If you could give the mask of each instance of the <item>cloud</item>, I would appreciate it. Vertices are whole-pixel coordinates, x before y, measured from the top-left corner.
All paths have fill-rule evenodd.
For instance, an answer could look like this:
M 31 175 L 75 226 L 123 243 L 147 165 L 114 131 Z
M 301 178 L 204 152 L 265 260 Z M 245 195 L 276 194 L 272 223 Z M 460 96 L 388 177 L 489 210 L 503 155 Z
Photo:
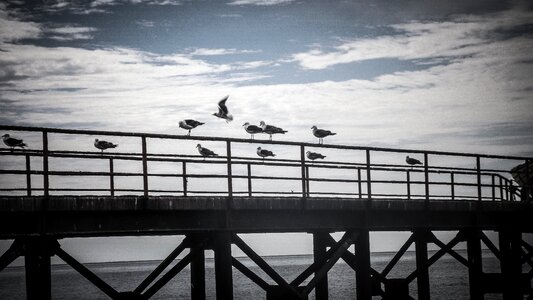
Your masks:
M 235 0 L 226 4 L 231 5 L 250 5 L 263 6 L 284 5 L 294 2 L 294 0 Z
M 97 29 L 93 27 L 84 27 L 68 26 L 64 26 L 66 27 L 61 27 L 46 29 L 46 32 L 49 33 L 49 38 L 62 41 L 85 40 L 91 39 L 94 37 L 90 33 L 97 31 Z
M 233 48 L 232 49 L 218 48 L 198 48 L 194 49 L 190 54 L 190 55 L 197 56 L 212 56 L 223 55 L 244 54 L 259 53 L 262 51 L 258 50 L 241 50 Z
M 422 60 L 421 64 L 430 59 L 453 59 L 482 53 L 486 45 L 498 41 L 491 38 L 491 35 L 500 30 L 508 30 L 512 28 L 530 24 L 533 17 L 533 12 L 528 10 L 515 9 L 504 12 L 479 16 L 457 16 L 450 21 L 440 22 L 414 22 L 403 24 L 398 24 L 390 27 L 398 33 L 390 35 L 385 35 L 374 38 L 355 39 L 350 41 L 344 42 L 330 50 L 315 46 L 309 51 L 295 54 L 291 57 L 305 69 L 319 70 L 340 64 L 344 64 L 374 59 L 395 58 L 402 60 Z
M 136 21 L 135 23 L 140 26 L 143 27 L 151 28 L 155 26 L 155 22 L 146 20 L 139 20 L 141 21 Z
M 23 39 L 37 38 L 41 36 L 42 32 L 41 26 L 38 23 L 29 21 L 23 21 L 13 15 L 13 11 L 10 15 L 5 4 L 0 3 L 0 44 L 7 42 L 11 42 Z

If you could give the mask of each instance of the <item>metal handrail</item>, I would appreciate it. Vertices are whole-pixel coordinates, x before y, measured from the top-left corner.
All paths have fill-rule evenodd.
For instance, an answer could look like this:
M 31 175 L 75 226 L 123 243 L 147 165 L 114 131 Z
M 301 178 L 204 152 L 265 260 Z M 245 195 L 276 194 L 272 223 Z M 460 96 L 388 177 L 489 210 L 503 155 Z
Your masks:
M 143 192 L 145 197 L 154 192 L 178 192 L 184 195 L 198 193 L 226 194 L 230 196 L 246 193 L 250 196 L 254 194 L 284 194 L 284 192 L 261 191 L 252 191 L 252 180 L 290 180 L 302 182 L 302 207 L 305 207 L 305 199 L 311 195 L 354 195 L 360 198 L 366 197 L 370 202 L 374 197 L 395 196 L 411 199 L 419 197 L 428 201 L 440 197 L 450 197 L 430 194 L 430 186 L 450 186 L 452 200 L 462 199 L 493 200 L 513 199 L 513 194 L 519 194 L 512 181 L 500 174 L 509 172 L 507 170 L 489 169 L 481 169 L 481 158 L 512 160 L 532 160 L 525 157 L 449 152 L 400 149 L 338 145 L 322 145 L 294 142 L 239 139 L 231 138 L 193 136 L 105 131 L 62 129 L 0 125 L 1 130 L 42 132 L 43 149 L 14 150 L 0 148 L 0 155 L 26 156 L 25 170 L 0 170 L 0 174 L 26 175 L 27 194 L 32 196 L 32 191 L 42 191 L 46 197 L 50 191 L 109 191 L 112 196 L 117 192 Z M 141 138 L 142 152 L 111 152 L 103 153 L 95 151 L 48 150 L 48 137 L 50 133 L 61 134 L 99 135 Z M 148 153 L 147 148 L 147 139 L 207 140 L 226 143 L 226 156 L 204 159 L 197 155 L 189 155 L 165 153 Z M 231 156 L 231 143 L 253 143 L 298 146 L 300 150 L 300 159 L 272 159 L 264 160 L 259 158 Z M 365 161 L 360 163 L 333 161 L 310 162 L 305 159 L 305 147 L 324 148 L 365 151 L 366 156 Z M 110 189 L 72 189 L 50 188 L 49 183 L 49 176 L 109 176 Z M 53 157 L 60 158 L 103 159 L 109 161 L 109 171 L 71 171 L 49 170 L 48 160 Z M 372 152 L 418 153 L 424 155 L 423 165 L 419 167 L 409 167 L 393 164 L 372 164 Z M 227 191 L 218 192 L 188 191 L 187 178 L 227 178 Z M 441 155 L 476 158 L 476 168 L 438 166 L 429 164 L 429 155 Z M 301 176 L 266 176 L 252 175 L 251 166 L 301 167 Z M 357 193 L 329 192 L 311 192 L 309 182 L 357 183 Z M 183 179 L 183 189 L 179 191 L 154 189 L 149 188 L 149 177 L 174 177 Z M 357 171 L 357 179 L 311 177 L 309 169 L 344 169 Z M 195 174 L 187 173 L 186 165 L 190 163 L 197 164 L 226 164 L 226 174 Z M 182 173 L 164 173 L 148 172 L 148 162 L 177 162 L 182 164 Z M 115 188 L 114 177 L 132 176 L 143 177 L 143 189 L 123 189 Z M 404 184 L 407 188 L 407 195 L 372 193 L 372 184 Z M 142 161 L 142 173 L 114 171 L 114 161 Z M 395 180 L 373 179 L 371 174 L 377 171 L 403 173 L 407 176 L 406 180 Z M 459 186 L 468 187 L 477 187 L 477 196 L 458 195 L 454 189 Z M 248 191 L 233 190 L 233 179 L 247 179 Z M 31 169 L 30 157 L 42 157 L 43 163 L 42 171 Z M 32 187 L 31 175 L 43 175 L 43 188 Z M 429 174 L 450 174 L 450 182 L 430 180 Z M 233 174 L 232 165 L 247 165 L 247 175 Z M 460 182 L 455 180 L 455 175 L 468 175 L 476 178 L 471 182 Z M 423 195 L 411 193 L 411 185 L 424 185 Z M 424 180 L 410 180 L 411 173 L 424 173 Z M 0 191 L 17 191 L 23 189 L 17 188 L 0 188 Z M 491 196 L 483 195 L 483 188 L 491 188 Z M 483 177 L 488 177 L 492 180 L 490 184 L 481 182 Z M 363 184 L 366 188 L 366 192 L 362 191 Z M 367 178 L 362 178 L 362 170 Z M 499 189 L 499 198 L 495 189 Z

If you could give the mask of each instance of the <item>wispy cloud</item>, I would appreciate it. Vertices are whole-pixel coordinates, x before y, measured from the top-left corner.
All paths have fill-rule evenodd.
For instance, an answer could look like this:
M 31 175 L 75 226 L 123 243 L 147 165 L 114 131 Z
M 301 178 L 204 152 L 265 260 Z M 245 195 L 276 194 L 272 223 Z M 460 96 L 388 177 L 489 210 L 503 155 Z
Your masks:
M 155 22 L 153 21 L 143 20 L 139 20 L 141 21 L 136 21 L 135 23 L 140 26 L 143 27 L 151 28 L 155 26 Z
M 457 16 L 450 21 L 440 22 L 415 22 L 404 24 L 398 24 L 390 27 L 398 33 L 391 35 L 386 35 L 375 38 L 365 38 L 344 42 L 331 49 L 324 49 L 320 46 L 314 46 L 311 51 L 294 54 L 293 58 L 302 68 L 318 70 L 336 65 L 381 58 L 395 58 L 403 60 L 430 59 L 446 58 L 450 59 L 463 57 L 478 54 L 483 52 L 487 43 L 500 42 L 490 37 L 498 30 L 506 30 L 515 27 L 530 24 L 533 17 L 533 12 L 528 10 L 514 9 L 500 13 L 481 16 Z
M 250 5 L 263 6 L 284 5 L 294 2 L 294 0 L 236 0 L 229 2 L 228 5 Z
M 97 29 L 93 27 L 85 27 L 69 26 L 61 27 L 46 29 L 46 32 L 49 33 L 49 38 L 57 40 L 65 41 L 78 40 L 86 40 L 94 38 L 91 33 L 97 31 Z
M 239 49 L 231 48 L 233 49 L 217 48 L 198 48 L 193 50 L 190 54 L 194 56 L 212 56 L 223 55 L 244 54 L 259 53 L 262 51 L 258 50 L 251 50 Z

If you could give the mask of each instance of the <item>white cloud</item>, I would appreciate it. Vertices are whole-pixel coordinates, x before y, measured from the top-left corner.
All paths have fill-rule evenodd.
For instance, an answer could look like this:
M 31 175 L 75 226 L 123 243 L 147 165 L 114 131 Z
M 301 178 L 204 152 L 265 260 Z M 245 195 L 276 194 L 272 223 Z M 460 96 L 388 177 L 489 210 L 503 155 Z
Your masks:
M 193 50 L 190 54 L 194 56 L 210 56 L 223 55 L 244 54 L 258 53 L 262 51 L 256 50 L 241 50 L 233 48 L 232 49 L 218 48 L 198 48 Z
M 228 3 L 228 5 L 251 5 L 262 6 L 283 5 L 288 4 L 294 2 L 294 0 L 235 0 L 233 1 Z
M 23 39 L 36 38 L 41 37 L 42 31 L 40 24 L 34 22 L 28 21 L 22 21 L 8 14 L 8 12 L 5 4 L 0 3 L 0 44 L 6 42 L 10 42 Z
M 330 50 L 324 50 L 319 46 L 309 51 L 293 55 L 293 59 L 299 63 L 304 69 L 324 69 L 339 64 L 344 64 L 373 59 L 388 58 L 395 58 L 403 60 L 451 58 L 473 55 L 483 52 L 487 44 L 494 41 L 488 39 L 488 35 L 493 33 L 496 29 L 505 30 L 515 26 L 528 25 L 533 17 L 533 11 L 515 9 L 496 14 L 481 16 L 459 16 L 448 22 L 414 22 L 406 24 L 399 24 L 391 27 L 400 33 L 372 38 L 357 39 L 343 43 Z
M 57 40 L 65 41 L 78 40 L 85 40 L 94 38 L 90 33 L 97 31 L 97 29 L 92 27 L 84 27 L 68 26 L 64 26 L 66 27 L 61 27 L 46 29 L 46 32 L 50 34 L 49 38 Z
M 146 20 L 139 20 L 141 21 L 136 21 L 135 23 L 140 26 L 143 27 L 148 27 L 150 28 L 155 26 L 155 22 Z

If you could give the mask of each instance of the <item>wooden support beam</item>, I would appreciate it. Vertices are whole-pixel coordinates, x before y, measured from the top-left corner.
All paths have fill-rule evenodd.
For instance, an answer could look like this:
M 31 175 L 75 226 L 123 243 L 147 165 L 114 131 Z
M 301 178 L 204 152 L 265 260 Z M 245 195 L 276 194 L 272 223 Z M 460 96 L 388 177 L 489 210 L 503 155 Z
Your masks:
M 173 267 L 143 293 L 142 294 L 143 299 L 147 299 L 151 297 L 164 286 L 173 278 L 187 266 L 190 262 L 195 251 L 190 252 L 184 257 Z M 230 299 L 232 298 L 227 298 Z
M 25 258 L 26 286 L 26 295 L 27 299 L 51 299 L 51 270 L 50 257 L 54 255 L 59 247 L 58 242 L 54 239 L 39 236 L 37 237 L 27 237 L 23 239 L 23 246 Z
M 108 296 L 113 299 L 118 298 L 118 292 L 95 274 L 59 247 L 56 251 L 57 256 L 59 257 L 68 264 L 79 273 L 93 284 Z
M 6 250 L 0 257 L 0 272 L 10 264 L 16 259 L 21 256 L 23 255 L 23 244 L 18 239 L 14 240 L 9 249 Z
M 292 286 L 281 276 L 265 261 L 256 253 L 235 233 L 233 236 L 233 242 L 253 261 L 269 276 L 275 281 L 278 285 L 283 287 L 290 291 L 295 296 L 300 297 L 300 293 Z
M 467 267 L 469 267 L 471 266 L 469 261 L 462 256 L 451 248 L 446 248 L 446 245 L 441 241 L 434 237 L 433 242 L 434 243 L 441 248 L 444 248 L 447 253 L 461 263 Z
M 485 235 L 483 231 L 480 232 L 480 237 L 483 242 L 499 260 L 501 260 L 500 250 L 495 246 L 489 238 Z
M 226 300 L 233 299 L 233 281 L 232 272 L 231 233 L 227 231 L 213 233 L 212 241 L 214 245 L 215 266 L 216 288 L 216 299 L 221 300 Z
M 359 234 L 356 242 L 355 243 L 355 248 L 356 282 L 356 290 L 357 300 L 372 300 L 372 283 L 370 269 L 371 271 L 370 257 L 369 230 L 363 229 L 358 232 Z
M 354 241 L 357 236 L 357 233 L 351 232 L 348 237 L 335 251 L 332 256 L 315 274 L 315 275 L 304 289 L 304 294 L 308 295 L 315 287 L 333 266 Z
M 186 236 L 185 239 L 165 258 L 134 290 L 135 293 L 141 293 L 161 274 L 175 259 L 178 255 L 182 253 L 187 246 L 189 240 Z
M 414 234 L 411 234 L 411 235 L 387 265 L 383 270 L 381 273 L 381 276 L 386 277 L 393 268 L 415 240 L 415 238 Z
M 468 268 L 469 278 L 469 282 L 470 300 L 484 300 L 482 276 L 483 274 L 482 266 L 481 243 L 480 235 L 479 230 L 473 229 L 469 230 L 467 240 L 467 251 L 469 267 Z
M 522 268 L 520 260 L 520 249 L 521 233 L 518 231 L 499 231 L 499 245 L 501 257 L 500 261 L 502 274 L 503 286 L 503 300 L 508 300 L 523 299 L 523 295 L 521 290 L 520 279 Z
M 418 231 L 413 233 L 416 237 L 415 240 L 416 264 L 417 270 L 420 270 L 418 274 L 417 279 L 418 299 L 423 300 L 430 300 L 430 285 L 428 268 L 423 268 L 428 262 L 428 254 L 427 250 L 428 236 L 430 233 L 426 231 Z M 426 162 L 425 167 L 427 172 L 427 156 L 425 156 Z M 426 193 L 428 192 L 427 185 L 426 186 Z
M 191 250 L 194 254 L 192 257 L 190 264 L 191 290 L 191 300 L 205 300 L 206 298 L 205 270 L 205 250 L 202 244 L 198 245 L 192 245 Z M 201 239 L 200 237 L 195 237 L 196 240 Z M 196 242 L 192 244 L 197 244 Z
M 329 236 L 329 233 L 325 232 L 317 232 L 313 234 L 313 257 L 315 263 L 324 259 L 327 251 L 327 245 L 328 245 L 326 236 Z M 315 300 L 328 300 L 328 279 L 327 274 L 316 284 L 315 293 Z M 318 272 L 315 272 L 315 276 L 317 276 Z
M 269 289 L 270 285 L 260 277 L 235 258 L 232 258 L 232 265 L 244 275 L 255 283 L 264 290 L 266 291 Z

